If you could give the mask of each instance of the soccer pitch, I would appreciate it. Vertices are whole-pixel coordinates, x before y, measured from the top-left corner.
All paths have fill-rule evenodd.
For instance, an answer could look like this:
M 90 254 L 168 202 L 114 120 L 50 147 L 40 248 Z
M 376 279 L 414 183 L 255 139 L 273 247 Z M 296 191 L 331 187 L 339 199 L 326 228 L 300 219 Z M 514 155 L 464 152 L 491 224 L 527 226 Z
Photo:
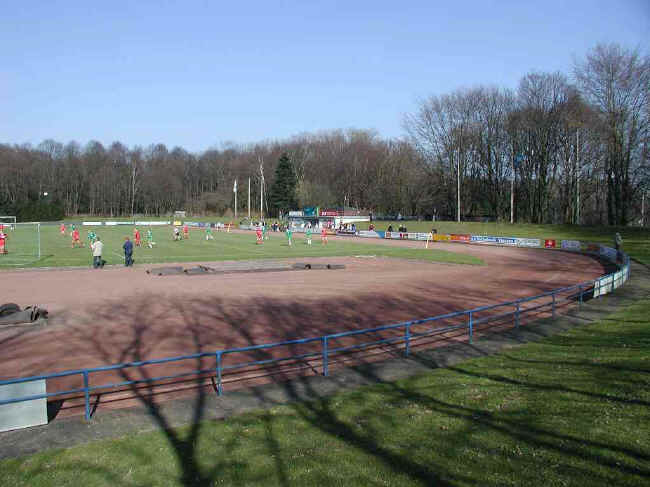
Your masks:
M 327 245 L 321 244 L 320 235 L 314 234 L 312 246 L 307 246 L 303 235 L 294 233 L 293 245 L 289 247 L 285 233 L 269 232 L 269 239 L 259 246 L 254 233 L 213 231 L 214 240 L 206 240 L 204 229 L 191 228 L 189 240 L 173 241 L 171 226 L 158 226 L 152 227 L 155 246 L 151 249 L 146 246 L 146 235 L 148 227 L 139 226 L 143 246 L 134 248 L 135 265 L 144 264 L 292 258 L 369 255 L 463 264 L 482 264 L 481 260 L 472 256 L 429 248 L 425 250 L 423 241 L 420 248 L 404 248 L 361 242 L 351 242 L 345 237 L 330 237 Z M 125 263 L 122 247 L 126 235 L 133 240 L 133 226 L 78 226 L 84 247 L 71 248 L 70 227 L 66 227 L 65 236 L 61 236 L 58 225 L 41 225 L 39 234 L 35 226 L 24 226 L 18 225 L 15 230 L 8 232 L 8 254 L 0 256 L 0 269 L 14 269 L 22 267 L 64 267 L 91 266 L 92 257 L 87 236 L 89 230 L 94 230 L 104 244 L 103 259 L 107 261 L 107 265 L 119 265 Z M 41 258 L 38 258 L 38 241 L 39 237 Z

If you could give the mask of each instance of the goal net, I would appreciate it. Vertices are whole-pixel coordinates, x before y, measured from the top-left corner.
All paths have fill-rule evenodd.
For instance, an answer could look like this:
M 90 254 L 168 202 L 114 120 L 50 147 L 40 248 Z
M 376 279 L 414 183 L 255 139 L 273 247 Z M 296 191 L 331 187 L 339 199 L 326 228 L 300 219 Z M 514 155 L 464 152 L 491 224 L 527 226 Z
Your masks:
M 5 253 L 0 255 L 0 267 L 11 267 L 28 265 L 37 261 L 41 258 L 41 244 L 40 223 L 16 223 L 15 218 L 13 222 L 0 219 L 0 224 L 2 228 L 0 231 L 6 235 L 5 244 Z

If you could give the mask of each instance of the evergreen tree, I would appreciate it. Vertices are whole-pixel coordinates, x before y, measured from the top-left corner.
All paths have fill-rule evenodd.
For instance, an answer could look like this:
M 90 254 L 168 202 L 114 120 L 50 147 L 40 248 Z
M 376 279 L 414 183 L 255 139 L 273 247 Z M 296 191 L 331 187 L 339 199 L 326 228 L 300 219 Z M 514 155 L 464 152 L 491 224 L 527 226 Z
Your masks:
M 297 207 L 296 188 L 297 180 L 294 168 L 287 154 L 283 153 L 278 162 L 275 174 L 275 178 L 271 188 L 269 197 L 270 201 L 270 205 L 274 212 L 286 212 Z

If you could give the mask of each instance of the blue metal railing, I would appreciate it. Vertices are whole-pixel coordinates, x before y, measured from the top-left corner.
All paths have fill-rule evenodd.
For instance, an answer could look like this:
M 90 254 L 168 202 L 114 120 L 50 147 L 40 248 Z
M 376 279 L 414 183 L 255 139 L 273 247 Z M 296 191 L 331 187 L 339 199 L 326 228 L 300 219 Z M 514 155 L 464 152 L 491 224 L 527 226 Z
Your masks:
M 630 274 L 629 257 L 623 253 L 623 264 L 621 270 L 593 280 L 553 290 L 537 295 L 416 320 L 359 330 L 355 330 L 307 338 L 157 359 L 130 362 L 92 368 L 80 369 L 0 381 L 0 386 L 73 376 L 81 376 L 84 386 L 65 390 L 2 400 L 0 405 L 84 393 L 85 420 L 91 420 L 90 395 L 94 392 L 141 384 L 148 384 L 208 374 L 216 380 L 216 391 L 219 396 L 223 394 L 223 371 L 241 370 L 255 366 L 265 366 L 269 364 L 310 359 L 321 359 L 322 375 L 329 375 L 330 360 L 334 355 L 363 350 L 385 344 L 404 343 L 404 355 L 409 356 L 414 341 L 427 337 L 445 334 L 451 331 L 467 329 L 469 343 L 472 343 L 477 325 L 513 316 L 516 329 L 520 326 L 521 315 L 550 307 L 554 318 L 559 304 L 557 298 L 565 296 L 565 301 L 578 301 L 578 307 L 582 306 L 586 294 L 592 293 L 598 297 L 619 287 L 628 279 Z M 130 380 L 98 385 L 90 385 L 91 374 L 133 368 L 207 358 L 215 357 L 215 368 L 193 370 L 177 374 Z M 227 365 L 223 363 L 225 355 L 242 354 L 316 343 L 320 343 L 320 349 L 306 353 L 281 357 L 271 357 Z M 345 338 L 376 334 L 389 331 L 402 331 L 395 335 L 344 346 L 333 346 L 336 341 Z M 458 323 L 417 332 L 413 328 L 421 325 L 458 318 Z M 496 310 L 501 308 L 515 308 L 505 312 L 478 318 L 478 314 Z M 521 306 L 539 300 L 544 302 L 528 307 Z

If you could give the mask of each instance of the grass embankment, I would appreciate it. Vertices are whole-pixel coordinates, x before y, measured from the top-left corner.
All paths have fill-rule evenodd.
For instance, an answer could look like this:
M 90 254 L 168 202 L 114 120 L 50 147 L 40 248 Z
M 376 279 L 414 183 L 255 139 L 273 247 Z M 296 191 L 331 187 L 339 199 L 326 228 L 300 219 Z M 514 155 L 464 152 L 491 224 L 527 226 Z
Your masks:
M 640 262 L 650 266 L 650 228 L 558 225 L 516 224 L 512 225 L 507 223 L 444 222 L 439 221 L 435 222 L 428 221 L 388 222 L 374 222 L 377 230 L 386 230 L 390 224 L 396 230 L 402 224 L 406 225 L 408 231 L 417 232 L 429 232 L 434 228 L 440 233 L 459 233 L 479 235 L 508 236 L 527 238 L 571 239 L 601 243 L 613 246 L 615 233 L 619 232 L 623 239 L 623 249 Z M 363 224 L 363 229 L 367 228 L 368 224 Z
M 214 240 L 205 241 L 205 232 L 201 229 L 191 229 L 189 240 L 173 241 L 171 227 L 152 227 L 155 245 L 152 249 L 146 247 L 146 227 L 140 227 L 143 246 L 134 250 L 135 264 L 144 263 L 201 262 L 235 260 L 295 258 L 370 255 L 392 257 L 461 264 L 482 264 L 481 259 L 460 253 L 433 249 L 424 249 L 424 241 L 421 248 L 415 249 L 390 247 L 373 244 L 370 239 L 362 245 L 339 238 L 330 237 L 327 245 L 322 245 L 318 234 L 313 234 L 313 245 L 307 246 L 302 234 L 294 234 L 294 245 L 289 247 L 284 233 L 269 231 L 269 239 L 262 245 L 257 245 L 254 233 L 241 233 L 213 232 Z M 124 260 L 122 247 L 125 236 L 133 237 L 133 226 L 80 227 L 81 238 L 85 247 L 71 248 L 71 240 L 68 230 L 65 236 L 60 235 L 58 226 L 41 226 L 40 234 L 42 259 L 36 260 L 37 251 L 32 248 L 28 253 L 25 249 L 37 242 L 34 228 L 20 226 L 9 235 L 9 254 L 0 256 L 0 268 L 35 267 L 90 266 L 92 259 L 87 238 L 87 230 L 94 229 L 104 244 L 103 258 L 110 264 L 123 264 Z
M 650 470 L 650 333 L 647 317 L 650 300 L 646 300 L 604 321 L 501 353 L 398 382 L 375 385 L 314 402 L 275 407 L 269 411 L 235 417 L 222 422 L 204 422 L 197 429 L 181 428 L 174 442 L 163 432 L 143 434 L 0 462 L 0 475 L 4 485 L 20 486 L 71 485 L 97 486 L 176 485 L 508 485 L 646 485 Z

